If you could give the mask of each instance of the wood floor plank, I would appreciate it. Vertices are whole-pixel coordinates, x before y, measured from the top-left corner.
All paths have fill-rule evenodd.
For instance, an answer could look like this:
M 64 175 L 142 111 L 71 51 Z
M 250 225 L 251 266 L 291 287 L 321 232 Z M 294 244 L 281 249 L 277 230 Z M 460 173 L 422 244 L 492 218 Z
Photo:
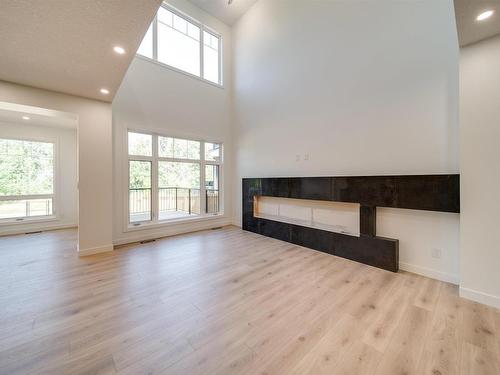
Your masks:
M 281 374 L 292 375 L 353 374 L 360 375 L 425 374 L 434 375 L 455 374 L 470 375 L 499 373 L 500 341 L 500 311 L 459 297 L 456 286 L 406 272 L 392 273 L 316 251 L 244 231 L 234 226 L 214 231 L 205 231 L 160 239 L 152 243 L 126 245 L 111 253 L 79 258 L 76 252 L 76 230 L 65 230 L 0 238 L 0 374 L 190 374 L 230 375 Z
M 500 361 L 498 356 L 491 352 L 475 345 L 465 342 L 462 347 L 462 353 L 461 370 L 460 375 L 496 375 L 500 374 Z
M 418 366 L 425 340 L 430 327 L 432 313 L 422 308 L 410 305 L 405 313 L 405 316 L 398 326 L 394 335 L 385 352 L 381 362 L 377 368 L 376 375 L 399 374 L 409 375 L 418 374 Z

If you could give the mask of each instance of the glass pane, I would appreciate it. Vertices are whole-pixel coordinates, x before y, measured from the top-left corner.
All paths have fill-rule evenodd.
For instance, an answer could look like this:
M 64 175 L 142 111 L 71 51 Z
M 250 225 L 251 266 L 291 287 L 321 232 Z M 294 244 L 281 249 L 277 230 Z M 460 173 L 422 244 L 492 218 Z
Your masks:
M 188 157 L 188 140 L 182 139 L 174 139 L 174 157 L 176 158 L 180 158 L 187 159 Z
M 167 25 L 172 27 L 173 23 L 173 13 L 169 11 L 163 7 L 160 7 L 157 14 L 158 18 L 158 21 L 163 23 Z
M 169 137 L 165 137 L 159 136 L 158 139 L 158 153 L 160 157 L 166 157 L 173 158 L 174 156 L 174 148 L 173 150 L 174 139 Z
M 160 157 L 165 157 L 183 159 L 200 160 L 200 141 L 195 141 L 183 139 L 164 137 L 158 136 L 158 151 Z
M 199 38 L 200 30 L 197 26 L 190 23 L 178 16 L 174 15 L 174 28 L 158 22 L 158 61 L 169 65 L 200 77 L 200 45 Z
M 48 216 L 53 215 L 53 203 L 52 198 L 45 198 L 41 199 L 19 200 L 4 201 L 0 201 L 0 219 L 9 219 L 29 217 L 44 216 Z
M 221 156 L 222 158 L 221 151 L 221 144 L 215 143 L 207 143 L 209 142 L 205 143 L 205 160 L 210 161 L 221 161 Z
M 196 25 L 189 23 L 188 24 L 188 37 L 189 35 L 192 39 L 193 38 L 198 41 L 200 40 L 200 29 Z
M 205 177 L 206 199 L 206 213 L 218 213 L 220 209 L 219 206 L 219 198 L 220 194 L 219 185 L 219 165 L 205 165 Z
M 53 194 L 54 176 L 54 144 L 45 142 L 0 139 L 0 195 L 22 195 Z
M 138 133 L 128 132 L 128 151 L 129 155 L 146 156 L 152 156 L 152 135 Z
M 159 203 L 159 219 L 162 220 L 172 219 L 200 214 L 200 163 L 158 161 L 158 183 L 159 189 L 158 193 Z
M 219 166 L 217 165 L 206 165 L 205 174 L 205 187 L 208 191 L 208 189 L 213 190 L 218 190 L 219 188 Z
M 196 141 L 188 141 L 187 146 L 187 155 L 188 159 L 192 159 L 199 160 L 200 158 L 200 142 Z
M 204 31 L 204 45 L 203 51 L 204 55 L 203 58 L 204 68 L 203 72 L 204 74 L 204 78 L 210 81 L 218 84 L 220 83 L 219 70 L 219 65 L 218 38 Z
M 151 162 L 147 161 L 129 161 L 129 217 L 131 223 L 151 220 Z
M 153 35 L 152 24 L 151 24 L 146 33 L 143 39 L 137 52 L 139 54 L 145 56 L 149 58 L 153 58 Z
M 173 17 L 173 27 L 180 32 L 183 33 L 187 35 L 187 28 L 188 22 L 182 18 L 174 14 Z

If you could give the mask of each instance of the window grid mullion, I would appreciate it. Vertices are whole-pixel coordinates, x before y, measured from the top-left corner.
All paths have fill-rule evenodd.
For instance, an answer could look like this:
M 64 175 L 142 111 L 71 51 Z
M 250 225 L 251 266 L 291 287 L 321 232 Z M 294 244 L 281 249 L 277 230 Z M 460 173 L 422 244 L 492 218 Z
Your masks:
M 205 142 L 201 142 L 200 147 L 200 186 L 200 211 L 203 215 L 207 215 L 206 208 L 206 184 L 205 177 L 206 179 L 205 172 Z
M 152 196 L 151 200 L 152 222 L 158 222 L 159 218 L 159 195 L 158 182 L 159 174 L 158 167 L 159 169 L 158 156 L 158 135 L 152 135 L 153 150 L 152 151 L 153 157 L 152 164 L 151 183 L 152 189 L 151 196 Z
M 203 80 L 205 76 L 204 71 L 204 29 L 203 25 L 200 25 L 200 78 L 203 78 Z
M 153 58 L 154 60 L 158 61 L 158 17 L 156 14 L 155 17 L 153 21 Z

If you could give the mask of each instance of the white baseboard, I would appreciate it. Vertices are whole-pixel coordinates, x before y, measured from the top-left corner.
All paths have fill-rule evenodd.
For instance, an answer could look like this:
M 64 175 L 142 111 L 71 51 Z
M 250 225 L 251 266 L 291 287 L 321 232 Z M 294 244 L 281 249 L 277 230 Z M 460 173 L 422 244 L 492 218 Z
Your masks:
M 473 290 L 468 288 L 460 287 L 459 290 L 459 296 L 477 302 L 487 305 L 495 307 L 500 309 L 500 297 L 485 293 Z
M 410 272 L 438 280 L 445 282 L 451 283 L 457 285 L 459 284 L 459 276 L 424 267 L 403 262 L 399 262 L 399 269 Z
M 54 224 L 46 223 L 29 223 L 24 226 L 19 225 L 10 229 L 4 230 L 0 230 L 0 236 L 4 236 L 24 234 L 30 232 L 47 231 L 65 229 L 77 228 L 79 226 L 75 223 L 66 224 L 62 224 L 52 223 Z
M 92 248 L 82 249 L 78 249 L 78 254 L 80 257 L 92 255 L 102 253 L 113 251 L 113 244 L 108 244 L 110 245 L 106 245 Z
M 131 232 L 127 232 L 130 234 L 123 237 L 114 239 L 112 244 L 116 246 L 142 241 L 143 241 L 165 237 L 211 229 L 211 228 L 232 225 L 230 218 L 219 218 L 221 219 L 210 221 L 202 221 L 194 223 L 186 223 L 186 225 L 178 225 L 170 227 L 163 227 L 156 230 L 150 229 L 145 229 L 144 232 L 139 231 Z

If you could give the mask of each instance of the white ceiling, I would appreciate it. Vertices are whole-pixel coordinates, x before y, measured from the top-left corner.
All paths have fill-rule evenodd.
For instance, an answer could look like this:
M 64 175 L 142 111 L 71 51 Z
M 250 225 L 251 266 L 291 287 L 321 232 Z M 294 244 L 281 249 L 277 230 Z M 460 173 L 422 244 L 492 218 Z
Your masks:
M 228 25 L 233 25 L 254 3 L 258 0 L 232 0 L 231 6 L 228 4 L 228 0 L 190 0 L 190 2 L 197 6 L 221 21 Z
M 107 101 L 112 100 L 143 37 L 162 0 L 1 0 L 0 11 L 0 79 L 21 84 Z M 119 56 L 111 50 L 114 45 L 123 46 L 127 51 L 126 55 Z M 107 87 L 111 93 L 104 97 L 99 91 L 101 87 Z
M 460 47 L 500 34 L 500 0 L 454 0 L 458 34 Z M 490 9 L 495 10 L 495 13 L 489 18 L 483 21 L 477 21 L 476 17 L 482 12 Z

